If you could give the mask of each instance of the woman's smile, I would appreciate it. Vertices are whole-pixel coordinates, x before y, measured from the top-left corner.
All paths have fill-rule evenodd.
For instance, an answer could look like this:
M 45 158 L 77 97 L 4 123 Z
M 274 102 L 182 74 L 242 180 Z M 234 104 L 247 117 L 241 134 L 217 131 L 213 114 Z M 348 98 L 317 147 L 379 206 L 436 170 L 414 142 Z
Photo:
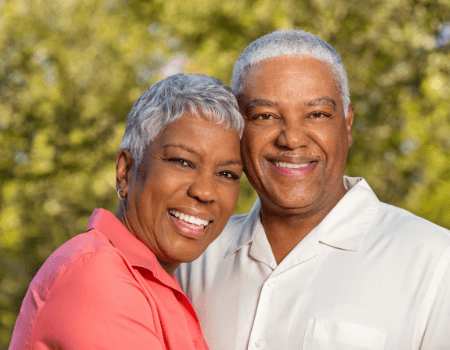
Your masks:
M 134 164 L 125 150 L 119 156 L 127 165 L 128 170 L 126 191 L 127 201 L 125 222 L 129 230 L 155 254 L 161 264 L 172 264 L 177 267 L 178 263 L 195 260 L 219 234 L 225 226 L 236 204 L 239 190 L 239 179 L 242 173 L 242 164 L 240 158 L 239 133 L 234 129 L 227 128 L 222 124 L 216 124 L 198 115 L 184 115 L 180 119 L 166 127 L 150 144 L 145 151 L 142 161 L 138 165 Z
M 171 220 L 177 230 L 183 235 L 190 238 L 197 238 L 205 234 L 210 225 L 211 221 L 200 218 L 200 216 L 206 217 L 204 213 L 198 216 L 190 215 L 183 212 L 176 210 L 172 209 L 168 211 L 170 220 Z

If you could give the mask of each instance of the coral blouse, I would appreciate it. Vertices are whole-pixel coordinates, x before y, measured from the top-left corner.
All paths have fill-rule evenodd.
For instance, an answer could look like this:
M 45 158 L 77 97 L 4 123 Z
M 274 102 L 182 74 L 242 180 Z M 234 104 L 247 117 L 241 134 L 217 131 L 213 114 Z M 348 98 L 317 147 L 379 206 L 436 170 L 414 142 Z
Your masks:
M 196 315 L 189 301 L 182 291 L 175 276 L 169 276 L 161 266 L 152 252 L 123 226 L 121 222 L 111 213 L 102 209 L 95 209 L 89 221 L 88 232 L 75 237 L 56 250 L 46 261 L 32 281 L 24 299 L 14 330 L 10 350 L 27 349 L 43 350 L 58 349 L 114 349 L 121 350 L 128 349 L 181 350 L 207 349 Z

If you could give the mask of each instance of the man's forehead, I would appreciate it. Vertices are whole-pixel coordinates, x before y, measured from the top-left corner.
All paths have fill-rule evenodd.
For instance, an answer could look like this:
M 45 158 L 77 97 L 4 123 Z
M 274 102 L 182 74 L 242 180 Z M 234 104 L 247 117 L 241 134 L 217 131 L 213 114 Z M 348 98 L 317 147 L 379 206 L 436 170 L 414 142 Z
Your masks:
M 300 71 L 304 68 L 305 62 L 313 62 L 317 65 L 331 74 L 335 74 L 334 68 L 329 63 L 319 59 L 312 56 L 304 55 L 292 55 L 290 56 L 280 56 L 271 58 L 257 62 L 247 67 L 246 72 L 246 77 L 252 76 L 257 76 L 263 74 L 267 75 L 268 74 L 276 75 L 283 74 L 288 74 L 285 70 L 286 63 L 290 63 L 292 73 L 296 71 L 296 70 Z
M 249 68 L 245 77 L 242 91 L 238 97 L 241 103 L 245 102 L 248 106 L 255 105 L 268 105 L 269 101 L 276 102 L 276 98 L 267 98 L 270 96 L 275 96 L 278 94 L 280 87 L 290 89 L 297 99 L 297 91 L 301 88 L 303 92 L 310 92 L 318 89 L 318 81 L 320 84 L 320 90 L 312 96 L 305 96 L 304 103 L 308 103 L 309 105 L 328 104 L 336 108 L 336 98 L 330 96 L 339 91 L 334 72 L 331 66 L 327 63 L 309 56 L 282 56 L 262 61 Z

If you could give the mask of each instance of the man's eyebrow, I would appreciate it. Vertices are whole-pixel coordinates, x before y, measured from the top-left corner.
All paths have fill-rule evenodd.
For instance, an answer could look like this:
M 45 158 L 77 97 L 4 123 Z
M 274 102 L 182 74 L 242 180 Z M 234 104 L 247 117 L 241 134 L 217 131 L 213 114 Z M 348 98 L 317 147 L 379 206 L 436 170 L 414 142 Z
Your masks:
M 306 103 L 307 107 L 308 106 L 329 105 L 335 109 L 337 105 L 335 100 L 331 98 L 324 96 L 326 97 L 322 97 L 311 100 Z
M 277 103 L 272 101 L 261 99 L 251 99 L 245 102 L 245 111 L 247 112 L 252 109 L 256 107 L 262 106 L 271 107 L 276 107 L 277 105 Z

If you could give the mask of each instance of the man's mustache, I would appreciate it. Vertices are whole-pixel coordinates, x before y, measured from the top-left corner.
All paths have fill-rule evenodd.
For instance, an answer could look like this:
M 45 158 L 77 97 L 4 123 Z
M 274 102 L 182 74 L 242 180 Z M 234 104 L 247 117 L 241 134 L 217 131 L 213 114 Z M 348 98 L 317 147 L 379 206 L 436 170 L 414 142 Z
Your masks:
M 298 156 L 312 156 L 316 157 L 321 158 L 320 155 L 314 153 L 304 152 L 295 152 L 287 151 L 284 151 L 280 152 L 269 152 L 263 155 L 263 157 L 271 156 L 276 155 L 281 155 Z

